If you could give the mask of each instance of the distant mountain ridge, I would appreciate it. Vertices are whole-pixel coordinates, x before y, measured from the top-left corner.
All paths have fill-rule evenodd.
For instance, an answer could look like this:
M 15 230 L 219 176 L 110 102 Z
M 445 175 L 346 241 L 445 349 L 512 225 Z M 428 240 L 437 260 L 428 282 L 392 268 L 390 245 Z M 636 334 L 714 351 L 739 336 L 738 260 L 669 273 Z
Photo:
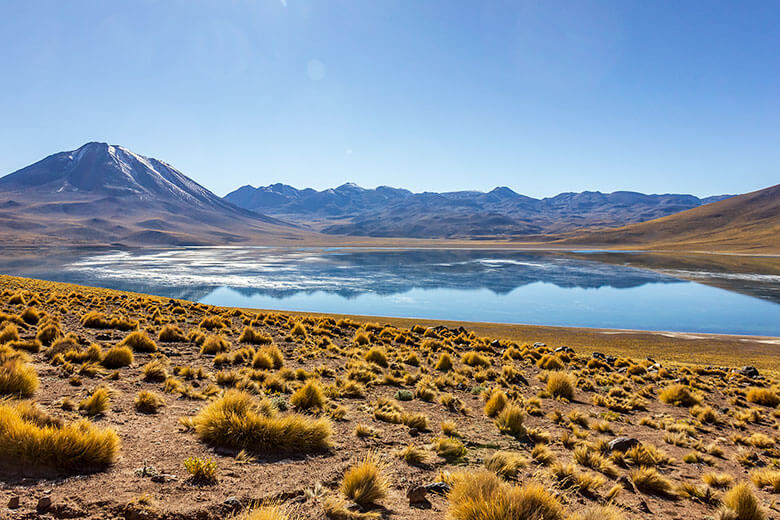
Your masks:
M 225 200 L 241 207 L 311 227 L 324 233 L 358 236 L 428 238 L 518 237 L 570 232 L 586 228 L 610 228 L 659 218 L 726 198 L 730 195 L 702 198 L 676 194 L 652 195 L 623 191 L 605 194 L 600 192 L 562 193 L 554 197 L 538 199 L 519 194 L 507 187 L 498 187 L 488 192 L 470 191 L 414 193 L 405 189 L 383 186 L 373 189 L 366 189 L 352 183 L 320 191 L 309 188 L 300 190 L 288 185 L 279 183 L 261 187 L 243 186 L 225 196 Z
M 711 252 L 724 251 L 744 253 L 780 254 L 780 184 L 763 189 L 731 197 L 717 202 L 654 220 L 608 230 L 587 232 L 560 242 L 564 246 L 579 244 L 609 248 L 620 247 L 624 248 L 676 250 Z
M 236 206 L 222 199 L 167 163 L 137 154 L 123 147 L 91 141 L 75 150 L 56 153 L 0 179 L 0 236 L 20 236 L 26 234 L 31 241 L 58 242 L 102 242 L 132 244 L 220 244 L 242 242 L 263 234 L 274 236 L 297 232 L 294 228 L 278 220 Z

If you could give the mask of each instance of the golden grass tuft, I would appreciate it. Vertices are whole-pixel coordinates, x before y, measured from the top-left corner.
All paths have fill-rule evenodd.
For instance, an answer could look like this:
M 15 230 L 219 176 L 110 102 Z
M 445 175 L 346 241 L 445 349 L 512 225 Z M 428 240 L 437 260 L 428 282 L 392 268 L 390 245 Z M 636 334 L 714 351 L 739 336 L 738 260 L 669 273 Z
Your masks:
M 94 416 L 103 414 L 109 408 L 110 402 L 110 391 L 105 387 L 98 387 L 90 396 L 79 403 L 78 409 L 89 416 Z
M 749 402 L 770 407 L 776 407 L 780 402 L 780 395 L 773 389 L 753 387 L 747 391 L 746 398 Z
M 387 367 L 388 363 L 387 354 L 383 348 L 377 347 L 371 347 L 365 355 L 366 361 L 370 362 L 382 367 Z
M 108 350 L 105 354 L 101 362 L 104 367 L 114 369 L 129 366 L 134 362 L 133 350 L 126 346 L 115 346 Z
M 205 459 L 198 457 L 191 457 L 184 460 L 184 464 L 185 468 L 191 476 L 193 482 L 199 484 L 211 484 L 217 482 L 217 464 L 210 458 Z
M 454 475 L 452 488 L 448 496 L 449 506 L 447 514 L 453 520 L 561 520 L 565 518 L 563 508 L 559 501 L 540 484 L 531 481 L 523 486 L 514 486 L 502 481 L 492 472 L 485 470 L 478 470 L 473 472 L 465 472 Z
M 568 400 L 572 400 L 574 396 L 574 385 L 573 378 L 568 374 L 561 372 L 553 372 L 548 374 L 546 387 L 548 393 L 557 398 L 563 398 Z
M 29 397 L 33 395 L 39 386 L 39 380 L 35 369 L 20 359 L 10 359 L 3 362 L 0 357 L 0 395 L 8 395 L 20 397 Z
M 525 415 L 522 408 L 514 403 L 510 403 L 505 406 L 499 414 L 495 421 L 499 429 L 502 433 L 518 437 L 523 435 L 527 432 L 524 423 Z
M 310 380 L 305 384 L 294 392 L 290 398 L 291 405 L 298 410 L 322 409 L 324 407 L 326 400 L 324 393 L 320 385 L 315 380 Z
M 639 490 L 645 493 L 663 496 L 669 496 L 673 495 L 673 486 L 671 481 L 658 472 L 655 468 L 645 467 L 641 467 L 632 470 L 629 474 L 629 478 Z
M 496 417 L 505 407 L 508 404 L 509 400 L 505 392 L 501 390 L 495 389 L 490 395 L 486 402 L 484 409 L 485 415 L 492 418 Z
M 124 338 L 117 346 L 126 346 L 137 352 L 143 352 L 145 353 L 157 351 L 157 344 L 143 331 L 133 331 Z
M 105 467 L 113 463 L 119 451 L 120 443 L 119 438 L 113 430 L 98 428 L 86 420 L 67 424 L 54 424 L 42 421 L 31 414 L 29 405 L 22 403 L 14 405 L 0 402 L 0 457 L 20 465 L 25 464 L 66 471 L 91 470 Z
M 753 471 L 750 475 L 752 482 L 759 488 L 767 488 L 774 493 L 780 493 L 780 470 L 775 470 L 767 468 Z
M 236 390 L 229 390 L 225 395 L 206 406 L 194 417 L 193 422 L 197 436 L 203 442 L 219 447 L 263 453 L 306 453 L 324 450 L 330 447 L 333 430 L 330 422 L 325 418 L 313 419 L 297 414 L 278 416 L 274 407 L 268 402 L 257 402 L 248 393 Z
M 436 370 L 445 372 L 452 370 L 453 366 L 453 362 L 451 356 L 445 352 L 440 355 L 436 364 L 435 367 Z
M 719 513 L 722 518 L 732 518 L 735 520 L 765 520 L 766 516 L 757 499 L 750 484 L 746 482 L 742 482 L 737 484 L 724 494 L 722 501 L 723 503 L 723 508 Z
M 230 343 L 223 337 L 219 335 L 208 335 L 202 343 L 200 353 L 204 355 L 214 355 L 222 352 L 226 352 L 230 350 Z
M 485 468 L 505 478 L 512 479 L 516 478 L 520 470 L 529 464 L 529 460 L 515 452 L 507 451 L 495 451 L 489 458 L 485 460 L 484 464 Z
M 701 400 L 686 386 L 682 384 L 674 384 L 664 388 L 659 394 L 660 401 L 667 404 L 671 404 L 675 406 L 687 407 L 689 408 L 701 404 Z
M 165 402 L 163 398 L 156 393 L 146 390 L 142 390 L 137 395 L 134 401 L 134 407 L 139 413 L 152 414 L 156 413 L 160 408 L 165 406 Z
M 174 342 L 187 342 L 187 337 L 179 327 L 174 325 L 165 325 L 161 330 L 158 336 L 158 340 L 165 343 Z
M 344 475 L 340 487 L 341 494 L 363 507 L 375 504 L 387 496 L 389 482 L 385 474 L 385 464 L 377 453 L 370 450 L 367 454 L 349 468 Z

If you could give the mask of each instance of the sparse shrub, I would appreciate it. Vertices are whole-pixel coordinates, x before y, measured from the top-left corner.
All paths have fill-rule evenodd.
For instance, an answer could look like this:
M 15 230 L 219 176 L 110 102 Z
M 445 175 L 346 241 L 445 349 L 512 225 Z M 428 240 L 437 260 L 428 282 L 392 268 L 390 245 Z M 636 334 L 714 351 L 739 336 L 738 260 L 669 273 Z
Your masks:
M 515 452 L 505 451 L 496 451 L 486 460 L 484 464 L 487 469 L 494 472 L 502 477 L 511 479 L 515 478 L 520 470 L 528 465 L 529 460 Z
M 191 476 L 193 482 L 199 484 L 211 484 L 217 482 L 217 464 L 211 458 L 203 459 L 199 457 L 192 457 L 184 460 L 184 464 L 185 468 Z
M 439 437 L 433 441 L 432 445 L 435 452 L 441 457 L 451 462 L 463 458 L 467 453 L 467 449 L 460 440 L 450 437 Z
M 551 354 L 544 354 L 537 362 L 537 366 L 545 370 L 549 370 L 553 371 L 558 370 L 562 370 L 565 366 L 563 362 L 559 356 Z
M 36 335 L 36 339 L 46 346 L 50 345 L 58 338 L 62 337 L 62 333 L 59 327 L 54 323 L 40 323 L 39 326 L 38 331 Z
M 673 384 L 663 389 L 659 395 L 659 399 L 664 403 L 671 404 L 675 406 L 687 407 L 689 408 L 695 405 L 701 404 L 700 399 L 692 393 L 687 386 L 680 384 Z
M 424 463 L 426 459 L 427 452 L 423 449 L 418 447 L 413 444 L 409 444 L 403 449 L 398 452 L 398 456 L 408 464 L 413 465 L 419 465 Z
M 371 451 L 346 471 L 341 483 L 340 490 L 345 496 L 363 507 L 374 504 L 386 497 L 389 486 L 389 482 L 384 474 L 384 463 L 376 452 Z
M 441 429 L 443 434 L 449 437 L 459 437 L 460 435 L 457 426 L 454 422 L 450 421 L 443 421 L 441 424 Z
M 132 364 L 134 360 L 133 352 L 128 346 L 115 346 L 108 350 L 105 354 L 102 361 L 102 365 L 107 368 L 114 369 L 128 366 Z
M 313 419 L 297 414 L 282 416 L 277 415 L 275 408 L 266 401 L 258 403 L 247 393 L 230 389 L 222 398 L 214 401 L 202 409 L 193 420 L 197 435 L 201 441 L 218 447 L 259 452 L 304 453 L 319 451 L 329 448 L 331 444 L 332 430 L 330 422 L 325 418 Z
M 260 348 L 253 357 L 252 362 L 252 367 L 258 369 L 277 369 L 282 367 L 284 363 L 284 359 L 281 350 L 275 345 L 267 345 Z
M 765 520 L 766 516 L 753 492 L 753 490 L 749 483 L 745 482 L 741 482 L 733 487 L 725 493 L 722 500 L 723 504 L 723 509 L 719 512 L 721 518 L 731 518 L 734 520 Z
M 454 475 L 452 488 L 448 496 L 449 505 L 448 517 L 455 520 L 564 520 L 563 508 L 556 498 L 538 483 L 530 482 L 522 486 L 512 486 L 502 481 L 492 472 L 485 470 L 473 471 Z
M 157 351 L 157 344 L 143 331 L 133 331 L 124 338 L 117 346 L 125 346 L 130 347 L 133 351 L 147 353 Z
M 325 404 L 325 396 L 321 387 L 316 381 L 310 380 L 303 386 L 294 392 L 290 398 L 290 402 L 293 407 L 299 410 L 322 409 Z
M 377 347 L 373 347 L 366 353 L 365 357 L 366 361 L 374 363 L 382 367 L 387 367 L 388 365 L 387 355 L 383 348 Z
M 518 437 L 524 435 L 526 431 L 524 424 L 524 413 L 521 407 L 515 404 L 510 403 L 503 408 L 495 421 L 499 429 L 502 433 Z
M 547 391 L 554 397 L 560 397 L 568 400 L 572 400 L 574 395 L 574 384 L 572 378 L 568 374 L 561 372 L 553 372 L 547 375 Z
M 243 330 L 239 338 L 239 343 L 247 343 L 259 345 L 271 344 L 274 341 L 270 335 L 260 332 L 256 331 L 254 328 L 247 326 Z
M 39 386 L 39 382 L 37 374 L 34 368 L 20 359 L 10 359 L 3 362 L 0 355 L 0 396 L 5 395 L 9 395 L 21 397 L 28 397 L 33 395 Z
M 103 414 L 109 408 L 110 402 L 110 393 L 108 389 L 104 387 L 98 387 L 90 396 L 79 403 L 78 409 L 89 416 L 93 416 Z
M 770 407 L 776 407 L 780 402 L 780 397 L 775 390 L 766 388 L 753 387 L 747 391 L 746 398 L 749 402 Z
M 137 395 L 134 401 L 134 407 L 139 412 L 147 414 L 155 414 L 160 408 L 165 406 L 165 402 L 162 397 L 155 393 L 147 390 L 142 390 Z
M 35 325 L 39 322 L 40 318 L 40 313 L 34 307 L 30 307 L 23 311 L 20 315 L 21 319 L 28 324 Z
M 118 436 L 113 430 L 97 428 L 87 420 L 65 424 L 60 424 L 41 420 L 40 415 L 30 413 L 30 405 L 23 403 L 13 405 L 0 402 L 0 458 L 19 464 L 28 464 L 45 467 L 52 467 L 71 472 L 81 470 L 101 469 L 113 463 L 118 453 L 120 444 Z
M 18 341 L 20 338 L 18 332 L 18 328 L 13 324 L 7 324 L 0 332 L 0 344 L 2 344 L 14 341 Z
M 728 487 L 732 484 L 734 480 L 732 476 L 726 473 L 717 473 L 710 472 L 704 473 L 701 477 L 702 481 L 709 486 L 716 489 L 720 489 Z
M 492 418 L 498 415 L 505 407 L 508 404 L 509 400 L 505 392 L 497 389 L 491 393 L 485 405 L 484 410 L 485 415 Z
M 164 381 L 168 378 L 167 361 L 163 358 L 157 358 L 144 365 L 142 372 L 144 380 L 149 381 Z
M 647 467 L 641 467 L 632 470 L 629 474 L 629 478 L 640 491 L 650 494 L 661 495 L 673 495 L 673 487 L 671 481 L 659 473 L 656 469 Z
M 222 352 L 226 352 L 230 350 L 230 345 L 224 337 L 217 335 L 208 335 L 202 344 L 200 353 L 204 355 L 214 355 Z
M 444 371 L 444 372 L 452 370 L 453 366 L 452 358 L 449 354 L 445 352 L 440 355 L 438 360 L 434 368 L 439 371 Z
M 158 340 L 165 343 L 176 342 L 187 342 L 187 337 L 184 333 L 178 326 L 172 325 L 165 325 L 161 330 L 158 336 Z
M 474 351 L 470 351 L 465 353 L 460 359 L 467 365 L 474 367 L 489 367 L 491 363 L 488 358 Z
M 780 470 L 767 469 L 754 470 L 750 475 L 753 482 L 758 488 L 763 488 L 767 487 L 771 491 L 775 493 L 780 493 Z

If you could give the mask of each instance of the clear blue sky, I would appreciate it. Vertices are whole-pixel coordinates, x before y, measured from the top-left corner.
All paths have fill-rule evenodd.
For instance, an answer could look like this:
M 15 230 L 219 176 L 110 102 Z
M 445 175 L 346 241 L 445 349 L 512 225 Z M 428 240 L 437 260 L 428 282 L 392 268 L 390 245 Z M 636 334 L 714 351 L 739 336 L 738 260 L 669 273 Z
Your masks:
M 658 1 L 491 1 L 135 0 L 26 0 L 0 3 L 0 174 L 9 173 L 56 151 L 71 150 L 90 140 L 106 141 L 169 162 L 221 196 L 241 185 L 279 182 L 322 189 L 351 180 L 368 187 L 385 184 L 423 190 L 483 189 L 504 185 L 531 196 L 548 196 L 564 191 L 627 189 L 652 193 L 685 192 L 700 195 L 743 192 L 780 183 L 780 2 Z

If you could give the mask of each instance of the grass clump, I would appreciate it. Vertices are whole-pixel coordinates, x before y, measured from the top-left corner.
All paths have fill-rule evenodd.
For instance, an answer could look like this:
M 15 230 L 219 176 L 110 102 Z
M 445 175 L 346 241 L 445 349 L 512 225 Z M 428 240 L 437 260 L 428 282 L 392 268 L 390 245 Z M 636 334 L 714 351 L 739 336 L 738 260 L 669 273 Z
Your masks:
M 451 356 L 445 352 L 440 355 L 436 364 L 435 367 L 436 370 L 445 372 L 452 370 L 453 366 L 453 362 Z
M 103 414 L 108 410 L 110 403 L 110 391 L 105 387 L 99 387 L 87 398 L 83 400 L 79 403 L 78 409 L 89 416 L 94 416 Z
M 763 488 L 767 487 L 771 491 L 775 493 L 780 493 L 780 470 L 766 469 L 755 470 L 751 474 L 751 479 L 758 488 Z
M 459 460 L 466 456 L 467 450 L 461 441 L 455 438 L 449 437 L 439 437 L 433 441 L 432 447 L 437 454 L 439 456 L 450 462 Z
M 722 501 L 724 506 L 719 512 L 718 518 L 725 520 L 765 520 L 766 516 L 757 499 L 750 484 L 746 482 L 742 482 L 737 484 L 724 494 Z
M 33 395 L 39 386 L 39 380 L 36 372 L 34 368 L 19 358 L 9 359 L 3 362 L 0 354 L 0 387 L 0 395 L 9 395 L 21 397 L 29 397 Z
M 746 394 L 746 398 L 749 402 L 770 407 L 776 407 L 780 402 L 780 395 L 773 389 L 753 387 L 748 390 Z
M 505 478 L 512 479 L 516 478 L 520 470 L 528 465 L 529 460 L 515 452 L 505 451 L 495 451 L 489 458 L 485 460 L 484 464 L 485 468 Z
M 663 496 L 669 496 L 673 495 L 673 486 L 671 482 L 654 468 L 648 467 L 642 467 L 632 470 L 629 474 L 629 478 L 639 490 L 645 493 Z
M 455 520 L 561 520 L 565 518 L 563 508 L 559 501 L 541 485 L 532 481 L 522 486 L 514 486 L 502 481 L 492 472 L 485 470 L 479 470 L 474 472 L 456 474 L 453 478 L 454 482 L 448 497 L 449 504 L 448 517 Z
M 137 395 L 134 401 L 134 407 L 139 413 L 152 414 L 156 413 L 160 408 L 165 406 L 165 402 L 162 397 L 155 393 L 147 390 L 142 390 Z
M 87 420 L 65 424 L 46 419 L 42 413 L 28 403 L 19 403 L 15 405 L 0 403 L 0 458 L 19 464 L 26 464 L 51 468 L 67 471 L 92 470 L 105 467 L 113 463 L 119 451 L 120 442 L 114 430 L 97 428 Z
M 210 458 L 205 459 L 198 457 L 192 457 L 185 460 L 184 463 L 185 468 L 191 476 L 193 482 L 197 484 L 211 484 L 217 482 L 217 464 Z
M 384 463 L 376 452 L 370 451 L 361 459 L 347 470 L 341 482 L 340 490 L 342 494 L 356 503 L 364 507 L 374 504 L 386 497 L 389 486 L 388 480 L 384 473 Z
M 388 367 L 387 353 L 382 348 L 378 347 L 372 347 L 365 355 L 365 359 L 369 362 L 374 363 L 382 367 Z
M 330 447 L 333 431 L 330 422 L 325 418 L 313 419 L 297 414 L 279 416 L 270 401 L 257 402 L 248 393 L 236 390 L 230 390 L 225 395 L 206 406 L 194 417 L 193 422 L 197 436 L 202 441 L 217 447 L 257 452 L 282 453 L 306 453 L 324 450 Z
M 187 337 L 180 328 L 174 325 L 165 325 L 161 330 L 158 336 L 158 340 L 165 343 L 174 342 L 187 342 Z
M 284 358 L 280 349 L 275 345 L 267 345 L 260 348 L 253 357 L 252 362 L 252 367 L 256 369 L 280 369 L 284 364 Z
M 501 433 L 511 435 L 517 437 L 524 435 L 526 431 L 524 424 L 525 415 L 521 407 L 512 403 L 505 406 L 495 421 Z
M 129 366 L 133 363 L 134 359 L 133 351 L 128 346 L 115 346 L 108 350 L 105 354 L 101 362 L 104 367 L 114 369 Z
M 238 341 L 241 343 L 248 343 L 252 344 L 261 345 L 271 344 L 273 340 L 271 336 L 262 332 L 258 332 L 253 328 L 248 326 L 243 329 Z
M 226 352 L 230 350 L 230 344 L 225 338 L 219 335 L 208 335 L 201 346 L 200 353 L 204 355 L 214 355 L 222 352 Z
M 132 349 L 133 351 L 147 353 L 157 351 L 157 344 L 143 331 L 133 331 L 124 338 L 117 346 L 126 346 Z
M 508 404 L 509 400 L 505 392 L 501 390 L 495 390 L 490 395 L 486 402 L 484 409 L 485 415 L 492 418 L 497 416 L 505 407 Z
M 326 399 L 323 391 L 320 385 L 315 380 L 310 380 L 303 386 L 294 392 L 291 397 L 290 400 L 291 405 L 298 410 L 322 409 L 324 407 Z
M 553 372 L 548 375 L 546 389 L 554 397 L 568 400 L 572 400 L 574 396 L 574 383 L 572 379 L 568 374 L 561 372 Z
M 659 395 L 659 399 L 664 403 L 689 408 L 696 405 L 700 405 L 701 403 L 700 399 L 695 395 L 691 391 L 688 387 L 682 384 L 674 384 L 664 388 Z

